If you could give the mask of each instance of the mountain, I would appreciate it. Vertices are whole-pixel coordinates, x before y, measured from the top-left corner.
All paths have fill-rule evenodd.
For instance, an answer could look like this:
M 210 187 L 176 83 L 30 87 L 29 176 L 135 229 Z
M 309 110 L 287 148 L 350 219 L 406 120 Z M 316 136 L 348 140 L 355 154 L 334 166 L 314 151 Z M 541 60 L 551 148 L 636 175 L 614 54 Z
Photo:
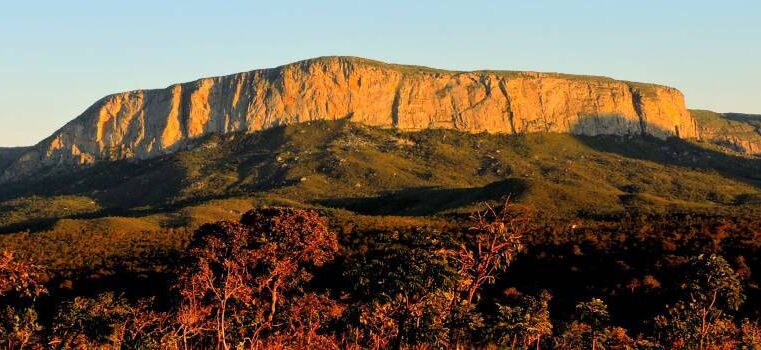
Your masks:
M 77 345 L 159 348 L 176 337 L 175 330 L 190 328 L 200 349 L 219 337 L 198 330 L 218 328 L 219 305 L 193 303 L 219 291 L 231 292 L 225 281 L 236 277 L 239 306 L 227 313 L 245 322 L 227 322 L 236 335 L 276 334 L 305 328 L 298 318 L 306 315 L 332 327 L 309 328 L 305 341 L 290 336 L 254 339 L 263 346 L 322 347 L 349 343 L 383 327 L 384 345 L 440 347 L 475 338 L 479 343 L 468 347 L 499 347 L 490 341 L 529 338 L 509 333 L 516 310 L 536 312 L 541 330 L 560 329 L 542 344 L 588 348 L 598 333 L 601 344 L 649 347 L 680 343 L 669 338 L 687 324 L 700 325 L 694 294 L 714 287 L 704 282 L 717 276 L 735 305 L 717 322 L 723 333 L 707 335 L 709 345 L 721 338 L 735 346 L 761 327 L 746 320 L 759 320 L 761 255 L 761 157 L 755 157 L 758 117 L 685 110 L 680 92 L 670 88 L 591 77 L 530 73 L 490 72 L 455 73 L 347 58 L 323 58 L 274 69 L 107 97 L 34 148 L 0 149 L 0 168 L 10 180 L 0 184 L 0 255 L 7 268 L 0 275 L 23 282 L 0 300 L 5 305 L 0 323 L 26 326 L 25 338 L 65 348 Z M 483 242 L 513 247 L 487 255 L 511 266 L 480 287 L 472 284 L 468 257 L 478 257 Z M 614 317 L 594 331 L 576 315 L 588 307 Z M 270 276 L 288 282 L 263 294 L 249 287 Z M 262 302 L 273 317 L 273 322 L 257 322 Z M 278 266 L 298 266 L 297 273 L 279 274 Z M 202 317 L 183 323 L 180 309 Z M 216 266 L 253 266 L 242 273 Z M 497 215 L 506 198 L 515 206 Z M 393 310 L 416 310 L 412 319 Z M 293 209 L 313 208 L 320 217 Z M 405 289 L 418 295 L 410 305 Z M 273 266 L 275 260 L 294 264 Z
M 4 147 L 0 147 L 0 173 L 18 159 L 24 153 L 30 149 L 27 147 L 9 147 L 11 148 Z
M 160 227 L 204 220 L 178 219 L 172 212 L 216 200 L 258 199 L 264 202 L 338 209 L 363 214 L 432 215 L 473 210 L 479 201 L 495 201 L 505 195 L 548 211 L 574 216 L 589 213 L 621 213 L 633 208 L 651 211 L 737 210 L 761 203 L 761 161 L 752 155 L 758 151 L 760 117 L 685 109 L 680 91 L 662 86 L 618 81 L 608 78 L 545 73 L 492 71 L 452 72 L 414 66 L 394 65 L 357 58 L 325 57 L 279 67 L 177 85 L 161 90 L 134 91 L 105 97 L 36 147 L 0 149 L 0 171 L 6 181 L 0 187 L 0 232 L 23 231 L 48 220 L 121 216 L 170 215 Z M 214 213 L 227 211 L 222 205 Z
M 215 134 L 195 140 L 190 149 L 146 160 L 102 162 L 78 171 L 30 177 L 0 187 L 0 231 L 11 232 L 36 227 L 40 219 L 104 218 L 117 216 L 142 217 L 168 216 L 150 224 L 163 227 L 184 226 L 186 222 L 204 222 L 182 208 L 233 199 L 266 204 L 342 209 L 367 215 L 433 215 L 470 212 L 483 201 L 494 202 L 508 195 L 515 201 L 534 206 L 542 211 L 574 216 L 592 213 L 622 213 L 633 209 L 658 212 L 671 210 L 686 212 L 732 210 L 761 203 L 761 160 L 724 153 L 705 144 L 686 140 L 607 135 L 589 136 L 552 133 L 538 133 L 522 135 L 476 134 L 444 129 L 433 129 L 411 132 L 375 127 L 340 120 L 310 122 L 271 128 L 253 133 Z M 226 213 L 226 204 L 215 204 L 214 212 Z
M 761 154 L 761 115 L 755 115 L 735 113 L 725 113 L 723 114 L 710 111 L 700 110 L 690 110 L 691 114 L 698 121 L 700 138 L 701 139 L 723 147 L 732 151 L 748 154 L 757 155 Z
M 354 57 L 322 57 L 273 68 L 199 80 L 156 90 L 139 90 L 107 96 L 86 109 L 84 113 L 21 155 L 3 171 L 0 181 L 12 180 L 48 167 L 76 167 L 104 160 L 147 159 L 185 149 L 197 138 L 214 133 L 254 132 L 276 126 L 308 121 L 347 119 L 364 125 L 407 130 L 442 128 L 475 133 L 482 132 L 516 134 L 539 132 L 569 133 L 583 135 L 651 135 L 663 138 L 670 136 L 695 139 L 699 135 L 697 124 L 685 107 L 683 95 L 676 89 L 656 85 L 619 81 L 608 78 L 547 73 L 494 71 L 454 72 L 415 66 L 395 65 Z

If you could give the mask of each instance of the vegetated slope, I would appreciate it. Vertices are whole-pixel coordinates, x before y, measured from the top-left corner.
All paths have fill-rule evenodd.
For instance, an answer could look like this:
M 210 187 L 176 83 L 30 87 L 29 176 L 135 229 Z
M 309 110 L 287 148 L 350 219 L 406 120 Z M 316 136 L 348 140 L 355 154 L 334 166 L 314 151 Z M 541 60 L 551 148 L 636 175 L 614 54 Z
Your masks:
M 690 112 L 698 123 L 701 139 L 720 146 L 731 151 L 754 155 L 761 154 L 761 115 L 756 115 L 733 113 L 719 113 L 703 110 L 691 110 Z
M 520 133 L 559 132 L 587 135 L 608 134 L 648 134 L 663 138 L 674 135 L 684 138 L 697 138 L 696 123 L 685 107 L 683 94 L 675 89 L 657 85 L 618 81 L 609 78 L 567 75 L 551 73 L 490 71 L 459 72 L 390 64 L 353 57 L 322 57 L 273 68 L 199 80 L 155 90 L 141 90 L 115 94 L 99 100 L 76 118 L 26 152 L 0 175 L 0 182 L 36 173 L 47 166 L 75 167 L 107 160 L 152 158 L 181 150 L 198 138 L 214 133 L 252 132 L 276 126 L 316 120 L 335 120 L 345 118 L 361 124 L 406 130 L 441 128 L 470 132 Z
M 275 205 L 318 208 L 329 215 L 345 231 L 357 226 L 365 230 L 393 230 L 398 227 L 439 226 L 456 223 L 462 214 L 469 214 L 483 202 L 500 203 L 504 197 L 536 208 L 543 216 L 569 219 L 635 212 L 724 213 L 743 216 L 755 215 L 761 196 L 760 164 L 757 158 L 728 155 L 709 144 L 692 143 L 677 139 L 661 140 L 653 137 L 581 136 L 558 134 L 499 135 L 465 133 L 449 130 L 407 132 L 369 127 L 345 121 L 315 122 L 279 127 L 251 134 L 211 135 L 196 142 L 191 149 L 151 160 L 106 162 L 76 172 L 60 171 L 0 187 L 0 249 L 9 248 L 32 255 L 59 269 L 74 271 L 120 266 L 138 271 L 159 268 L 185 246 L 193 229 L 204 223 L 237 218 L 252 206 Z
M 23 153 L 28 150 L 28 147 L 0 147 L 0 174 L 17 159 Z
M 6 185 L 0 189 L 0 199 L 7 200 L 19 197 L 77 196 L 98 202 L 89 215 L 131 213 L 156 213 L 214 199 L 254 196 L 303 205 L 343 208 L 365 214 L 428 215 L 470 210 L 481 201 L 494 201 L 508 195 L 515 200 L 531 204 L 542 210 L 570 215 L 620 212 L 632 206 L 645 210 L 697 210 L 721 206 L 727 208 L 754 202 L 759 198 L 759 159 L 728 155 L 711 148 L 676 139 L 660 140 L 656 138 L 603 136 L 594 137 L 559 134 L 500 135 L 463 133 L 450 130 L 407 132 L 368 127 L 346 121 L 308 123 L 275 128 L 252 134 L 214 135 L 198 140 L 193 149 L 151 160 L 132 162 L 125 161 L 102 163 L 80 171 L 56 173 Z M 24 224 L 19 220 L 5 224 Z

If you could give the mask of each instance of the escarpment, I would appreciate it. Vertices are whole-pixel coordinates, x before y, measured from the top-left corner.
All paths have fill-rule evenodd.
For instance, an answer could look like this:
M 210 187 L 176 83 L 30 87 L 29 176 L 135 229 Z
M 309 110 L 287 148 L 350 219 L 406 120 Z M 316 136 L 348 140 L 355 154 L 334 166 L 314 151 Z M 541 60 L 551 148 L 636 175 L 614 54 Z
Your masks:
M 618 135 L 651 135 L 662 138 L 670 136 L 693 138 L 698 136 L 696 123 L 685 107 L 683 95 L 676 89 L 654 85 L 617 81 L 609 78 L 577 76 L 549 73 L 491 71 L 455 72 L 412 66 L 394 65 L 352 57 L 325 57 L 295 63 L 279 67 L 199 80 L 156 90 L 142 90 L 114 94 L 99 100 L 81 115 L 23 154 L 4 171 L 2 179 L 11 179 L 46 166 L 91 164 L 98 161 L 132 158 L 143 159 L 177 151 L 195 138 L 212 133 L 251 132 L 279 125 L 316 120 L 332 120 L 346 118 L 354 122 L 374 126 L 413 130 L 428 128 L 446 128 L 464 131 L 514 134 L 540 132 L 572 133 L 583 135 L 613 134 Z
M 761 155 L 761 115 L 756 115 L 733 113 L 719 113 L 703 110 L 691 110 L 690 112 L 697 122 L 699 127 L 699 139 L 703 141 L 712 143 L 726 149 L 748 155 Z

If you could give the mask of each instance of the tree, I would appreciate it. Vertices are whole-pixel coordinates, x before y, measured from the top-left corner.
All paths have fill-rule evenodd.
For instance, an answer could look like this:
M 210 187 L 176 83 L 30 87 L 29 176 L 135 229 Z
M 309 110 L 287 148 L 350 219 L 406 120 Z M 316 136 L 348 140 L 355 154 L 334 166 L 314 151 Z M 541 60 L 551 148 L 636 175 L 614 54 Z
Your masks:
M 761 349 L 761 325 L 757 322 L 753 322 L 747 319 L 741 321 L 739 340 L 740 340 L 740 346 L 737 348 L 745 349 L 749 349 L 756 350 Z
M 46 292 L 43 282 L 45 275 L 44 269 L 40 266 L 35 264 L 29 260 L 18 259 L 12 251 L 3 251 L 0 255 L 0 297 L 14 296 L 19 297 L 38 297 Z
M 342 316 L 344 310 L 343 306 L 326 296 L 308 293 L 302 296 L 297 296 L 289 303 L 287 313 L 288 319 L 284 327 L 261 343 L 260 347 L 268 349 L 275 348 L 288 349 L 292 348 L 301 349 L 339 349 L 340 345 L 336 337 L 322 333 L 321 331 Z
M 175 321 L 173 313 L 154 310 L 156 306 L 153 298 L 139 300 L 128 308 L 125 321 L 122 327 L 124 330 L 123 342 L 124 346 L 122 348 L 136 349 L 171 348 L 177 348 L 178 343 L 177 334 L 174 330 Z
M 717 255 L 701 255 L 691 260 L 687 274 L 687 280 L 682 299 L 667 309 L 666 314 L 656 318 L 656 325 L 663 338 L 674 347 L 683 347 L 701 349 L 706 349 L 714 347 L 735 332 L 732 320 L 729 316 L 730 312 L 738 310 L 744 301 L 743 287 L 737 275 L 725 259 Z
M 408 237 L 381 242 L 363 254 L 352 257 L 346 276 L 350 281 L 357 296 L 368 301 L 368 305 L 361 306 L 358 314 L 360 326 L 363 330 L 363 338 L 369 347 L 386 347 L 401 348 L 403 344 L 419 344 L 428 343 L 446 347 L 448 343 L 448 333 L 447 324 L 452 308 L 451 302 L 453 298 L 458 275 L 449 262 L 447 252 L 448 246 L 442 239 L 440 232 L 425 230 L 417 230 Z M 389 338 L 394 339 L 392 344 L 381 344 Z
M 522 239 L 524 234 L 528 231 L 529 215 L 513 210 L 510 204 L 507 200 L 501 210 L 497 211 L 487 205 L 487 210 L 480 212 L 473 216 L 475 223 L 469 230 L 472 240 L 469 244 L 461 243 L 456 255 L 462 280 L 461 288 L 465 291 L 465 300 L 471 304 L 477 292 L 484 284 L 495 282 L 496 273 L 507 269 L 517 255 L 523 248 Z
M 229 348 L 228 339 L 238 344 L 257 341 L 265 330 L 273 332 L 280 323 L 276 323 L 280 308 L 296 295 L 283 298 L 284 294 L 297 291 L 312 278 L 312 269 L 332 260 L 338 249 L 337 236 L 328 229 L 327 222 L 315 212 L 283 208 L 264 208 L 248 211 L 238 223 L 225 221 L 202 226 L 194 235 L 184 262 L 185 269 L 179 279 L 181 302 L 178 316 L 182 324 L 181 331 L 185 343 L 189 337 L 199 336 L 201 343 L 214 343 L 225 349 Z M 208 329 L 214 329 L 214 338 L 208 338 Z M 289 317 L 283 315 L 282 320 L 287 323 Z
M 579 321 L 588 325 L 589 325 L 592 333 L 592 350 L 597 349 L 597 339 L 599 335 L 607 326 L 610 316 L 606 304 L 601 299 L 593 298 L 589 301 L 576 304 L 576 310 Z
M 168 313 L 154 311 L 153 300 L 146 299 L 131 302 L 121 296 L 109 292 L 100 294 L 93 298 L 85 297 L 78 297 L 62 303 L 58 310 L 51 328 L 49 345 L 54 345 L 58 348 L 68 349 L 73 348 L 110 348 L 133 349 L 156 348 L 169 348 L 177 344 Z
M 260 292 L 265 290 L 269 293 L 270 305 L 268 319 L 271 323 L 277 312 L 277 306 L 281 303 L 280 296 L 281 290 L 297 287 L 302 283 L 309 281 L 312 277 L 309 267 L 320 266 L 332 260 L 338 250 L 337 236 L 329 229 L 326 220 L 313 211 L 279 208 L 266 208 L 250 211 L 244 215 L 241 221 L 255 236 L 257 248 L 254 255 L 258 262 L 259 270 L 265 273 L 260 273 L 257 280 Z
M 546 291 L 542 291 L 538 296 L 524 296 L 520 298 L 518 305 L 510 306 L 497 304 L 497 322 L 495 329 L 498 339 L 498 343 L 505 345 L 510 344 L 510 349 L 515 349 L 519 339 L 524 346 L 534 343 L 539 350 L 542 337 L 548 335 L 552 335 L 552 323 L 550 318 L 549 303 L 552 297 L 550 293 Z
M 661 348 L 654 344 L 648 345 L 647 341 L 639 343 L 630 337 L 624 328 L 612 326 L 609 323 L 610 317 L 607 306 L 601 299 L 593 298 L 588 301 L 580 302 L 576 305 L 576 311 L 575 320 L 566 326 L 564 331 L 560 335 L 554 339 L 555 344 L 555 348 L 564 350 L 579 349 L 631 349 L 638 348 L 649 349 L 652 345 L 656 348 Z
M 255 266 L 256 262 L 254 255 L 250 252 L 248 239 L 249 233 L 245 226 L 232 222 L 220 222 L 204 225 L 194 234 L 184 266 L 185 270 L 180 277 L 180 293 L 182 300 L 178 311 L 183 341 L 187 345 L 187 339 L 197 336 L 199 344 L 216 343 L 227 350 L 227 331 L 230 326 L 229 317 L 251 324 L 262 325 L 261 308 L 255 297 L 254 276 L 248 266 Z M 214 330 L 216 339 L 209 339 L 206 330 Z
M 591 327 L 587 324 L 575 321 L 567 325 L 562 333 L 554 338 L 554 348 L 557 349 L 567 350 L 586 349 L 591 348 L 591 343 L 589 342 L 592 332 Z
M 66 302 L 60 307 L 54 323 L 52 343 L 61 348 L 112 347 L 117 348 L 122 347 L 125 333 L 125 324 L 132 314 L 132 308 L 126 300 L 112 293 L 104 293 L 94 298 L 78 297 Z
M 2 308 L 0 312 L 0 341 L 4 341 L 8 349 L 22 348 L 36 340 L 42 327 L 38 323 L 38 315 L 36 302 L 39 297 L 47 292 L 44 286 L 45 272 L 41 266 L 35 264 L 29 260 L 19 259 L 10 251 L 0 252 L 0 304 Z
M 648 348 L 646 344 L 639 344 L 629 336 L 624 328 L 618 327 L 607 327 L 599 337 L 599 341 L 602 345 L 602 348 L 616 350 Z

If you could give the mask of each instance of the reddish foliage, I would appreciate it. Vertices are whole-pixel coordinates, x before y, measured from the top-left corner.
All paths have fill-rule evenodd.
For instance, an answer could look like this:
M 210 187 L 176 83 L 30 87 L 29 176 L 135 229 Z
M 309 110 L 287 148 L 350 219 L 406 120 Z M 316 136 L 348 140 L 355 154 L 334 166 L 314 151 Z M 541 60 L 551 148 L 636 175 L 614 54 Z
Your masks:
M 460 266 L 459 271 L 462 277 L 462 287 L 466 294 L 465 299 L 470 305 L 477 292 L 484 284 L 495 282 L 496 272 L 506 269 L 512 262 L 523 248 L 522 237 L 528 230 L 528 216 L 516 212 L 507 201 L 501 210 L 497 211 L 490 207 L 484 212 L 480 212 L 473 217 L 475 224 L 470 229 L 473 239 L 470 245 L 462 243 L 456 256 Z
M 45 276 L 43 268 L 27 260 L 17 259 L 12 252 L 6 251 L 0 254 L 0 344 L 9 349 L 22 348 L 36 340 L 42 327 L 37 323 L 37 311 L 34 303 L 38 296 L 46 292 L 43 282 Z
M 15 258 L 13 252 L 5 251 L 0 254 L 0 296 L 5 296 L 14 293 L 21 297 L 36 297 L 43 293 L 45 289 L 42 283 L 45 277 L 43 268 L 28 261 Z
M 228 347 L 228 339 L 256 344 L 264 331 L 276 332 L 275 320 L 282 305 L 295 303 L 299 300 L 296 296 L 283 297 L 283 293 L 288 293 L 310 280 L 312 276 L 310 269 L 332 260 L 338 248 L 336 236 L 328 228 L 324 219 L 314 212 L 294 209 L 276 208 L 263 208 L 246 213 L 240 223 L 220 222 L 201 227 L 194 236 L 179 284 L 182 298 L 179 315 L 183 340 L 198 336 L 202 343 L 216 343 L 224 348 Z M 314 332 L 314 328 L 301 325 L 293 327 Z M 295 319 L 284 317 L 286 322 Z

